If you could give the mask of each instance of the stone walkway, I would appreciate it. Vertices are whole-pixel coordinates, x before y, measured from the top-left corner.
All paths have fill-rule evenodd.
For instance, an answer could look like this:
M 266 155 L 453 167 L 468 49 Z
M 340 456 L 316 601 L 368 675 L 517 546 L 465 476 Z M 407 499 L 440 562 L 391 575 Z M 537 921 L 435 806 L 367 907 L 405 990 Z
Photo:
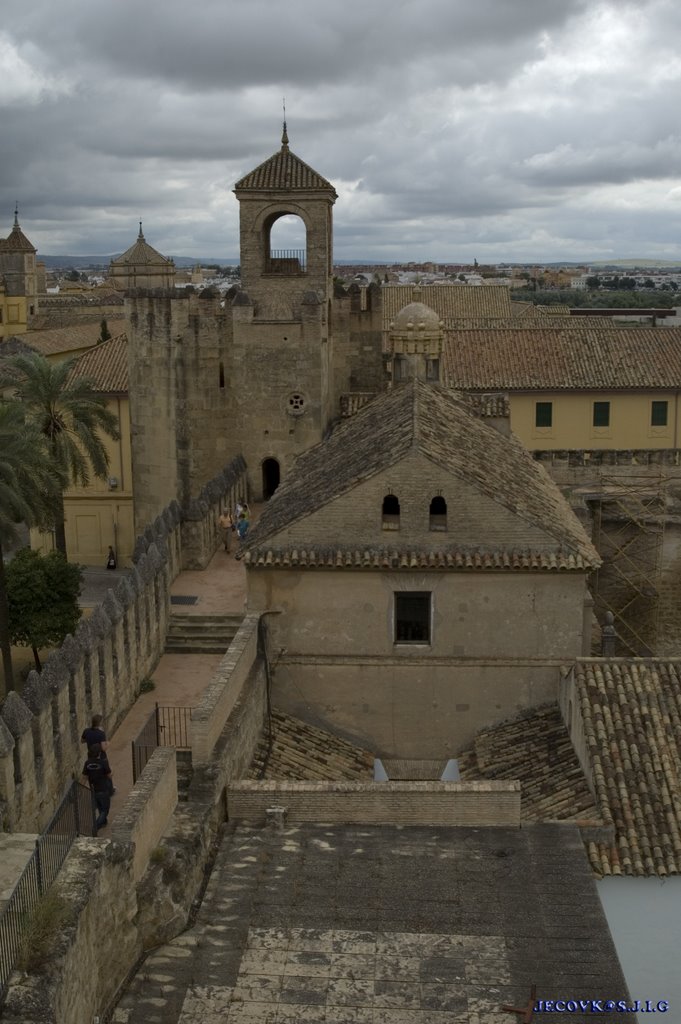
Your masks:
M 221 654 L 168 654 L 162 656 L 152 675 L 154 690 L 140 696 L 110 739 L 107 751 L 112 769 L 116 790 L 109 817 L 110 824 L 133 788 L 131 744 L 157 704 L 174 707 L 191 707 L 196 705 L 222 658 Z M 172 605 L 173 614 L 199 615 L 242 614 L 245 608 L 246 592 L 246 578 L 243 563 L 219 549 L 205 570 L 181 572 L 172 585 L 171 595 L 196 596 L 199 600 L 193 605 Z M 106 828 L 101 834 L 107 836 Z

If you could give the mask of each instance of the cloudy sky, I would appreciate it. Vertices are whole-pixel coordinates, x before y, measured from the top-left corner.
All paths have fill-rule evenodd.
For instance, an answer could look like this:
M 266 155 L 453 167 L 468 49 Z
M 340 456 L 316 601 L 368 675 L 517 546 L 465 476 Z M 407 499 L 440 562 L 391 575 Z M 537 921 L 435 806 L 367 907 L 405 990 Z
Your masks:
M 236 180 L 277 150 L 285 95 L 291 149 L 334 183 L 339 195 L 334 216 L 336 259 L 473 261 L 592 260 L 633 257 L 681 259 L 681 4 L 676 0 L 335 0 L 62 0 L 3 0 L 0 34 L 0 235 L 9 230 L 16 199 L 23 228 L 41 253 L 99 254 L 120 252 L 133 242 L 141 217 L 147 240 L 166 255 L 238 258 L 238 208 L 231 190 Z M 279 245 L 296 244 L 296 226 L 283 227 Z

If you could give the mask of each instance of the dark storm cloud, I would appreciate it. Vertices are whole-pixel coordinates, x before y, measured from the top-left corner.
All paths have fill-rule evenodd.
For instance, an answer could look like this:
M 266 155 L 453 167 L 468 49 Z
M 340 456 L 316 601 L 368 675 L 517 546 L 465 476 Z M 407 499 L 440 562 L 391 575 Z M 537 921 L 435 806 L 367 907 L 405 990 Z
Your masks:
M 681 167 L 677 109 L 681 71 L 681 15 L 671 0 L 589 3 L 584 0 L 447 0 L 347 2 L 207 0 L 197 7 L 175 1 L 61 0 L 58 13 L 44 0 L 5 0 L 0 38 L 0 107 L 3 129 L 3 173 L 0 189 L 0 233 L 18 198 L 24 227 L 42 251 L 118 252 L 132 242 L 140 216 L 150 241 L 168 254 L 238 255 L 237 210 L 231 191 L 234 181 L 277 149 L 281 123 L 281 96 L 286 95 L 292 149 L 337 185 L 335 236 L 337 257 L 451 258 L 475 245 L 498 246 L 498 258 L 513 259 L 514 248 L 554 246 L 553 254 L 636 248 L 635 230 L 646 254 L 671 242 L 665 226 L 680 207 L 670 196 Z

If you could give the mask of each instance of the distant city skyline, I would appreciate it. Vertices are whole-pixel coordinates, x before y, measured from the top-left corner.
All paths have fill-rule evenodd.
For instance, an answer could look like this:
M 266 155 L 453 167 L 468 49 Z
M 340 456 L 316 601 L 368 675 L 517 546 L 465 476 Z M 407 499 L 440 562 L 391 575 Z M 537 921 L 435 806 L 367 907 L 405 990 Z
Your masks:
M 9 233 L 16 201 L 22 226 L 40 253 L 84 255 L 123 252 L 134 241 L 141 218 L 148 242 L 166 255 L 238 253 L 238 206 L 231 190 L 237 179 L 273 153 L 279 145 L 285 95 L 291 149 L 333 183 L 340 195 L 334 210 L 334 257 L 340 260 L 466 262 L 590 262 L 628 259 L 681 260 L 681 140 L 678 112 L 681 78 L 681 11 L 672 0 L 494 0 L 347 3 L 206 0 L 195 13 L 179 0 L 117 1 L 62 0 L 58 13 L 44 0 L 6 0 L 0 32 L 0 109 L 3 121 L 3 176 L 0 185 L 0 235 Z M 281 247 L 301 244 L 299 224 L 281 225 Z

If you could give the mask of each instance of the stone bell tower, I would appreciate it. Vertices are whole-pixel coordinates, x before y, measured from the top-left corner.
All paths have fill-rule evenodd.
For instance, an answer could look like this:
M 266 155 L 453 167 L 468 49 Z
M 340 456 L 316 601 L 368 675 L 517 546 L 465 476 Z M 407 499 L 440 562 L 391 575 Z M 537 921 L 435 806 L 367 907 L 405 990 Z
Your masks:
M 290 150 L 285 122 L 280 150 L 241 179 L 233 189 L 240 206 L 241 291 L 232 304 L 232 340 L 229 361 L 229 389 L 233 407 L 233 427 L 248 465 L 251 492 L 256 499 L 269 498 L 297 454 L 321 441 L 333 417 L 330 381 L 332 362 L 332 207 L 337 197 L 334 187 Z M 305 243 L 301 249 L 277 249 L 272 246 L 272 232 L 282 217 L 298 217 L 304 231 Z

